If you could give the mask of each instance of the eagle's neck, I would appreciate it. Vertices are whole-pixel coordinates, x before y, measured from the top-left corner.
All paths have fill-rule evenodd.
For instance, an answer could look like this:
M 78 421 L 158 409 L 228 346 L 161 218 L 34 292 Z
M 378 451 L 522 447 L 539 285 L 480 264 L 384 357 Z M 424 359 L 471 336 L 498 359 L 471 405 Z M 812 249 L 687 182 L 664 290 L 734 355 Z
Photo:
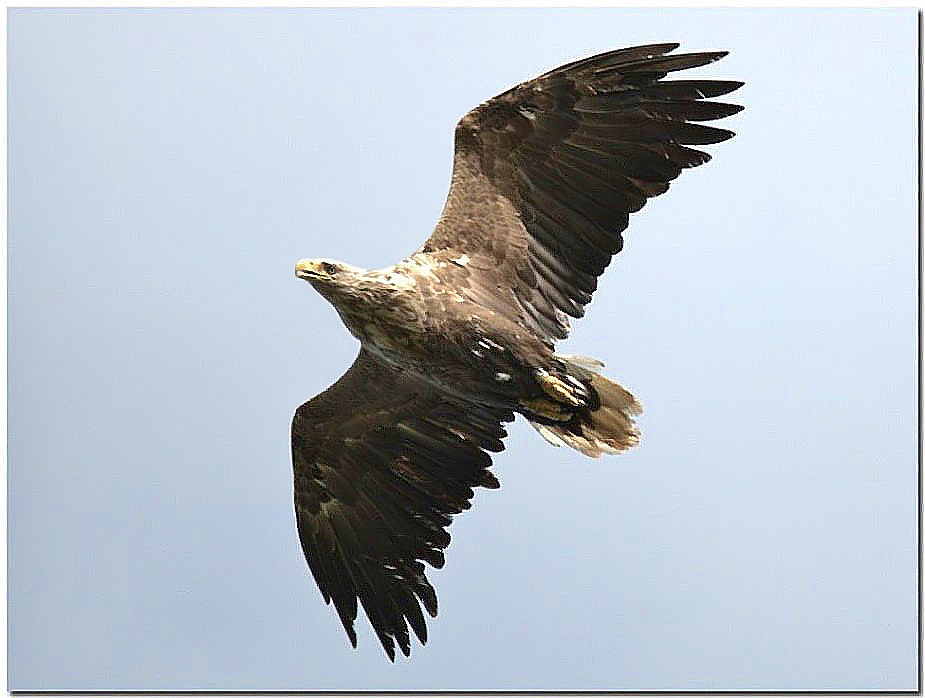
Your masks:
M 346 278 L 318 290 L 337 310 L 343 322 L 353 335 L 372 350 L 396 351 L 407 345 L 409 333 L 414 333 L 422 323 L 418 315 L 420 305 L 412 301 L 418 292 L 414 278 L 393 267 L 384 269 L 369 271 Z

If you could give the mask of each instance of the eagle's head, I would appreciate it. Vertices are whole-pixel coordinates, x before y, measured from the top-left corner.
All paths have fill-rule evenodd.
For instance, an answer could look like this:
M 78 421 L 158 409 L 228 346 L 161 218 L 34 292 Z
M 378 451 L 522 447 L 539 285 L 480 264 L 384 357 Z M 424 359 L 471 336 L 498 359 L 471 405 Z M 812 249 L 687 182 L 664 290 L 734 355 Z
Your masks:
M 349 283 L 351 279 L 363 273 L 365 270 L 331 259 L 318 258 L 320 259 L 303 259 L 297 262 L 295 269 L 295 275 L 299 278 L 307 281 L 317 288 L 321 286 Z
M 337 305 L 336 300 L 343 295 L 350 295 L 362 283 L 361 278 L 367 271 L 333 259 L 319 258 L 317 259 L 303 259 L 297 262 L 295 269 L 295 274 L 298 278 L 308 281 L 314 288 L 331 302 Z

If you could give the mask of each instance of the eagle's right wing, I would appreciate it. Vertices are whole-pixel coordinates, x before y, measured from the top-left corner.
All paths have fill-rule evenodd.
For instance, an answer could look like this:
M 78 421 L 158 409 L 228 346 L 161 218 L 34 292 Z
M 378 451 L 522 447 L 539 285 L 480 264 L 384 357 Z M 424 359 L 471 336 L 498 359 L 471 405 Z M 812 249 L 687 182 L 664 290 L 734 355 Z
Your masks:
M 619 49 L 562 66 L 500 94 L 468 112 L 456 126 L 453 182 L 440 221 L 420 252 L 463 261 L 479 289 L 489 289 L 498 298 L 481 300 L 496 309 L 493 299 L 549 344 L 568 335 L 568 316 L 580 318 L 612 256 L 621 250 L 629 214 L 640 210 L 648 199 L 664 192 L 682 170 L 708 162 L 709 154 L 687 146 L 716 143 L 731 138 L 733 132 L 696 123 L 736 114 L 741 106 L 707 100 L 736 90 L 742 82 L 719 80 L 663 80 L 671 72 L 705 65 L 725 56 L 725 52 L 670 54 L 679 44 L 671 43 Z
M 304 555 L 326 603 L 333 603 L 353 646 L 357 646 L 354 624 L 360 602 L 388 656 L 394 660 L 396 641 L 406 657 L 410 651 L 409 625 L 422 643 L 426 642 L 426 628 L 421 606 L 433 617 L 437 611 L 436 593 L 425 576 L 423 561 L 438 569 L 444 564 L 443 550 L 451 540 L 446 530 L 454 515 L 469 508 L 474 486 L 496 488 L 500 485 L 488 469 L 492 462 L 487 451 L 501 452 L 506 433 L 501 423 L 514 419 L 510 411 L 467 404 L 446 396 L 419 379 L 388 366 L 363 349 L 351 367 L 338 382 L 296 410 L 291 428 L 297 525 Z

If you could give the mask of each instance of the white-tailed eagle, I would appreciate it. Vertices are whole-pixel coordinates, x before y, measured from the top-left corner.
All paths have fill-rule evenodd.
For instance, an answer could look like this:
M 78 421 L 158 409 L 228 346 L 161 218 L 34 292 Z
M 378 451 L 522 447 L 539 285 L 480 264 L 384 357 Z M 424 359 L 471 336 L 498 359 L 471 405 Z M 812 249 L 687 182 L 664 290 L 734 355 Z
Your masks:
M 555 342 L 567 336 L 570 318 L 580 318 L 612 256 L 621 250 L 629 214 L 640 210 L 649 198 L 663 193 L 683 169 L 707 163 L 710 155 L 691 147 L 725 141 L 733 132 L 697 123 L 734 115 L 742 107 L 710 100 L 738 89 L 742 82 L 704 79 L 664 80 L 669 72 L 712 64 L 726 52 L 672 54 L 679 44 L 669 43 L 619 49 L 565 65 L 504 92 L 467 113 L 456 126 L 452 182 L 445 208 L 431 237 L 412 256 L 386 269 L 368 271 L 328 259 L 300 260 L 295 271 L 334 305 L 348 329 L 363 345 L 353 365 L 334 385 L 296 409 L 291 432 L 297 526 L 305 557 L 326 603 L 333 603 L 352 644 L 356 646 L 355 620 L 361 604 L 388 656 L 394 660 L 396 644 L 408 656 L 411 632 L 426 643 L 424 612 L 436 616 L 437 598 L 423 566 L 442 567 L 451 518 L 469 507 L 474 487 L 498 488 L 489 453 L 503 450 L 504 426 L 519 412 L 552 444 L 569 446 L 589 456 L 621 452 L 639 441 L 633 418 L 641 407 L 629 391 L 599 374 L 600 361 L 554 353 Z

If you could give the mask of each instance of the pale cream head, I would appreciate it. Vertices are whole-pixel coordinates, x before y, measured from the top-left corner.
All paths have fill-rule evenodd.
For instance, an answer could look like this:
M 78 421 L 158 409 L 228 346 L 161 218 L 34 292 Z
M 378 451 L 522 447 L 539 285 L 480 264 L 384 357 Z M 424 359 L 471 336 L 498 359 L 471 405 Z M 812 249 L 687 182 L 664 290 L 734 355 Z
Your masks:
M 298 278 L 309 281 L 323 281 L 334 282 L 363 274 L 366 270 L 333 259 L 321 258 L 315 259 L 303 259 L 298 261 L 295 267 L 295 274 Z

